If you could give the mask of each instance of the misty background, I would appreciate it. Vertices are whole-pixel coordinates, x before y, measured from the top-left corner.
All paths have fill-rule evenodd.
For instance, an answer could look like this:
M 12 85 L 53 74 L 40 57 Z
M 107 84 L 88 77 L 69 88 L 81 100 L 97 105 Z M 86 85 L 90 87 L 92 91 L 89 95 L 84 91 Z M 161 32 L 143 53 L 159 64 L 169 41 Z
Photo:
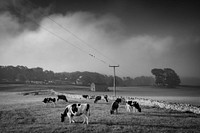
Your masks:
M 132 77 L 143 76 L 152 76 L 151 69 L 156 68 L 173 68 L 182 80 L 183 83 L 199 84 L 200 74 L 200 51 L 200 15 L 199 10 L 200 2 L 186 0 L 180 1 L 176 0 L 162 1 L 149 1 L 145 0 L 139 1 L 124 0 L 126 1 L 112 0 L 94 1 L 88 0 L 84 1 L 74 0 L 64 1 L 46 0 L 42 1 L 36 0 L 0 0 L 0 66 L 15 65 L 23 65 L 30 68 L 35 67 L 41 67 L 47 70 L 51 70 L 55 72 L 64 72 L 85 71 L 96 72 L 108 75 L 113 75 L 113 69 L 108 65 L 121 65 L 116 70 L 117 76 L 128 76 Z

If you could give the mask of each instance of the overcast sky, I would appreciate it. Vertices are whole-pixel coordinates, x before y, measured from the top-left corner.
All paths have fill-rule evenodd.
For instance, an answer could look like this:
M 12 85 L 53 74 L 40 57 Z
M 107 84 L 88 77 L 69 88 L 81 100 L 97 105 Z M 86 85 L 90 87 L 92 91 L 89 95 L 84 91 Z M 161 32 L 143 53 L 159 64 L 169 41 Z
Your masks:
M 46 70 L 52 70 L 55 72 L 62 72 L 87 71 L 96 72 L 108 75 L 113 75 L 113 69 L 108 65 L 119 65 L 120 67 L 115 69 L 118 76 L 129 76 L 133 77 L 140 76 L 150 76 L 153 68 L 173 68 L 180 77 L 200 77 L 200 1 L 196 0 L 0 0 L 0 65 L 6 66 L 9 65 L 22 65 L 30 68 L 35 67 L 41 67 Z

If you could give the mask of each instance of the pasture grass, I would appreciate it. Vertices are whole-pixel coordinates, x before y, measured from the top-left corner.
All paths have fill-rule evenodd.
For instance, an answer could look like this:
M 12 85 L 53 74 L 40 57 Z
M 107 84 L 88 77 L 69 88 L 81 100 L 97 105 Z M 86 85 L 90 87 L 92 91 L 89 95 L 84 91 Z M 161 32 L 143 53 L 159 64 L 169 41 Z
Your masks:
M 135 86 L 133 87 L 118 87 L 116 88 L 118 97 L 119 96 L 128 96 L 142 98 L 146 98 L 156 100 L 162 100 L 168 102 L 173 102 L 190 104 L 198 106 L 200 105 L 200 89 L 199 87 L 195 88 L 191 87 L 187 87 L 167 88 L 162 88 L 150 86 Z M 25 93 L 31 91 L 41 91 L 53 89 L 54 91 L 66 93 L 71 94 L 78 94 L 101 95 L 105 94 L 109 95 L 113 95 L 113 87 L 109 87 L 110 91 L 104 92 L 95 92 L 89 91 L 90 87 L 88 86 L 65 85 L 44 85 L 24 84 L 0 84 L 0 93 L 9 92 L 16 93 L 16 92 L 20 93 L 21 92 Z
M 61 101 L 57 102 L 55 107 L 51 104 L 46 105 L 41 102 L 43 98 L 48 97 L 54 97 L 47 95 L 38 95 L 34 96 L 30 95 L 25 96 L 11 93 L 6 94 L 8 95 L 0 95 L 0 100 L 3 100 L 5 102 L 0 102 L 0 133 L 13 132 L 34 132 L 55 133 L 59 132 L 82 133 L 105 133 L 109 132 L 112 133 L 118 133 L 125 132 L 127 133 L 140 132 L 144 133 L 148 132 L 152 133 L 169 132 L 187 133 L 194 132 L 198 133 L 200 130 L 200 115 L 195 114 L 191 113 L 186 113 L 154 107 L 142 106 L 142 113 L 136 112 L 126 112 L 125 107 L 122 103 L 120 106 L 118 114 L 110 115 L 110 106 L 113 101 L 106 102 L 102 100 L 95 104 L 94 104 L 93 100 L 87 100 L 69 99 L 69 102 Z M 63 124 L 60 120 L 60 115 L 68 104 L 78 102 L 91 104 L 91 114 L 89 118 L 89 125 L 82 124 L 83 120 L 82 117 L 75 117 L 76 123 L 69 124 L 68 117 Z M 7 104 L 6 100 L 10 101 Z

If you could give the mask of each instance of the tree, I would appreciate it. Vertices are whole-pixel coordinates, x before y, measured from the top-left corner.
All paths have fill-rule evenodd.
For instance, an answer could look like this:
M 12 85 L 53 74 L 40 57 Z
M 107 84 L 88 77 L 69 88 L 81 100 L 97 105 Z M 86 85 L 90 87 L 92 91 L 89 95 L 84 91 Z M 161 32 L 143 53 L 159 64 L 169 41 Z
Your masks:
M 26 80 L 26 79 L 25 75 L 21 74 L 19 74 L 18 73 L 17 78 L 16 80 L 21 82 L 25 82 Z
M 164 86 L 164 70 L 155 68 L 151 70 L 152 74 L 155 75 L 155 84 L 159 86 Z
M 170 87 L 174 87 L 178 86 L 181 82 L 179 77 L 176 73 L 175 71 L 170 68 L 165 68 L 164 70 L 165 78 L 164 83 L 165 81 L 165 86 Z
M 179 77 L 173 69 L 169 68 L 160 69 L 154 68 L 155 69 L 151 69 L 153 70 L 151 71 L 154 76 L 155 74 L 155 84 L 159 86 L 174 87 L 178 86 L 181 82 Z
M 133 79 L 130 77 L 123 77 L 124 86 L 133 86 Z

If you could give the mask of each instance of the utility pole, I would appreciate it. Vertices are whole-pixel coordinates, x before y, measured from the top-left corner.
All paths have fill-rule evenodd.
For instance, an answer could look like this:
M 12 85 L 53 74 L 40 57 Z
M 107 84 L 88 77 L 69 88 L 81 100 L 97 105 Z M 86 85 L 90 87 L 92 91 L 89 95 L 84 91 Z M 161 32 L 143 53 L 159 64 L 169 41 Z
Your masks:
M 113 88 L 114 94 L 116 98 L 116 82 L 115 69 L 116 67 L 120 67 L 118 66 L 120 65 L 114 66 L 109 65 L 109 67 L 113 67 L 114 71 L 114 75 Z

